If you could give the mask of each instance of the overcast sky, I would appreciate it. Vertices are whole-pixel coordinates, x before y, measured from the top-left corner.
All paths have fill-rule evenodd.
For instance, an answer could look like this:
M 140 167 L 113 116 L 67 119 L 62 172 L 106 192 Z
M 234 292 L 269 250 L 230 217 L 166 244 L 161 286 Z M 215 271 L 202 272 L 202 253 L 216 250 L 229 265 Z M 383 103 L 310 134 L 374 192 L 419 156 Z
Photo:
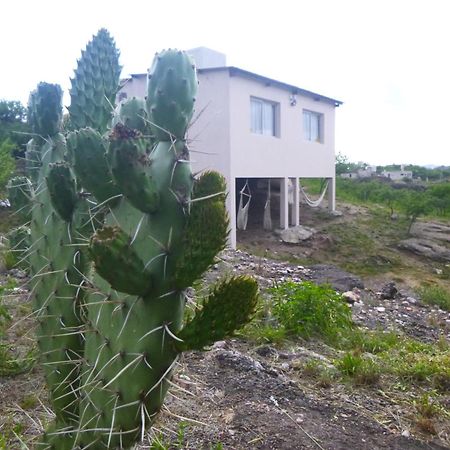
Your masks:
M 227 63 L 340 100 L 345 103 L 336 110 L 336 151 L 348 156 L 353 161 L 365 161 L 372 164 L 406 163 L 450 165 L 450 1 L 446 0 L 276 0 L 169 0 L 153 1 L 79 0 L 75 2 L 43 0 L 2 0 L 0 8 L 1 19 L 0 34 L 0 99 L 27 101 L 29 91 L 40 81 L 59 83 L 66 92 L 81 49 L 102 26 L 110 30 L 121 53 L 122 75 L 146 71 L 155 52 L 167 47 L 187 49 L 204 45 L 227 54 Z

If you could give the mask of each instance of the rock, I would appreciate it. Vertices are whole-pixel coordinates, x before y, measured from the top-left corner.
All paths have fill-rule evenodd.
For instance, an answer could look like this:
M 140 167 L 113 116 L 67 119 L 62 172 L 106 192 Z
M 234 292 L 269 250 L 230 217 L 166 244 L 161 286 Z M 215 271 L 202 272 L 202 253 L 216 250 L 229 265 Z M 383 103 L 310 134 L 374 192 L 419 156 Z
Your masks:
M 381 313 L 386 311 L 386 308 L 384 307 L 376 307 L 375 309 L 376 311 Z
M 360 296 L 357 292 L 353 291 L 347 291 L 342 294 L 342 296 L 346 301 L 348 303 L 353 304 L 360 301 Z
M 335 210 L 330 212 L 330 215 L 335 217 L 339 217 L 343 216 L 343 212 L 341 211 Z
M 404 437 L 409 438 L 411 435 L 410 431 L 406 429 L 402 431 L 401 435 Z
M 27 277 L 27 275 L 25 271 L 19 269 L 13 268 L 8 271 L 9 275 L 10 275 L 18 279 L 23 279 Z
M 316 230 L 312 228 L 306 227 L 300 225 L 298 226 L 289 228 L 285 230 L 276 230 L 275 233 L 280 236 L 281 240 L 286 243 L 297 244 L 301 242 L 309 239 L 312 235 L 316 233 Z
M 399 248 L 407 250 L 412 252 L 420 256 L 425 257 L 437 261 L 450 262 L 450 249 L 431 240 L 425 239 L 411 238 L 406 240 L 402 241 L 398 244 Z
M 364 289 L 364 285 L 361 279 L 332 265 L 318 264 L 319 265 L 310 266 L 311 273 L 309 275 L 312 281 L 318 284 L 330 284 L 332 288 L 340 292 L 344 292 L 351 291 L 355 288 Z
M 231 367 L 238 371 L 253 372 L 260 373 L 258 372 L 264 371 L 262 364 L 258 361 L 252 358 L 237 351 L 225 350 L 220 348 L 215 351 L 215 356 L 220 366 L 224 367 L 225 366 Z
M 255 351 L 258 355 L 265 357 L 278 357 L 278 353 L 276 349 L 271 346 L 267 345 L 263 345 L 261 346 L 256 348 Z
M 396 287 L 394 282 L 390 282 L 385 285 L 382 288 L 380 292 L 380 297 L 383 299 L 394 299 L 398 293 L 398 291 Z

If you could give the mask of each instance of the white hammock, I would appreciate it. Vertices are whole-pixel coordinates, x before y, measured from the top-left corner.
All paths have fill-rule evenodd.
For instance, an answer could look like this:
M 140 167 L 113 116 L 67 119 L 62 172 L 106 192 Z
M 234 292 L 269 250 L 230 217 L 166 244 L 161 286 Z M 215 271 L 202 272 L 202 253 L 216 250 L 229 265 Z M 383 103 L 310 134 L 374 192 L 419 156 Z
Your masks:
M 240 192 L 240 198 L 237 216 L 237 228 L 240 230 L 246 230 L 248 221 L 248 212 L 251 199 L 251 194 L 250 189 L 248 185 L 248 179 Z M 248 198 L 244 206 L 244 196 Z M 246 191 L 247 189 L 248 193 Z
M 299 184 L 301 193 L 302 193 L 306 201 L 306 202 L 309 206 L 314 208 L 319 206 L 323 200 L 329 184 L 329 180 L 327 180 L 320 196 L 317 200 L 312 200 L 308 197 L 301 184 Z
M 268 179 L 268 190 L 266 202 L 264 208 L 263 225 L 263 229 L 265 230 L 269 230 L 269 231 L 273 229 L 271 215 L 271 181 L 272 180 Z

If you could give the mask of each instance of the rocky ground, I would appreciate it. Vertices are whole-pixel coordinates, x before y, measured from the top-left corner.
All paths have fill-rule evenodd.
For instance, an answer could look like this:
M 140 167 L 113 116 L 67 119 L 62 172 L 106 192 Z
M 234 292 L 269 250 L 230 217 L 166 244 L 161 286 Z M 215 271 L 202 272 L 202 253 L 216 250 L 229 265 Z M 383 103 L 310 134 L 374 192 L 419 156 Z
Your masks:
M 147 438 L 161 441 L 162 447 L 151 447 L 149 441 L 138 448 L 209 449 L 213 450 L 282 449 L 436 449 L 450 448 L 450 420 L 448 415 L 439 416 L 429 433 L 417 426 L 413 404 L 417 399 L 417 390 L 386 389 L 383 383 L 370 386 L 357 386 L 346 380 L 324 383 L 300 369 L 308 362 L 316 360 L 333 370 L 333 360 L 340 353 L 320 341 L 294 341 L 277 346 L 269 343 L 255 343 L 243 334 L 237 338 L 217 343 L 207 352 L 192 352 L 183 356 L 174 379 L 174 384 L 161 417 Z M 448 312 L 422 304 L 407 276 L 392 279 L 392 274 L 372 277 L 357 276 L 332 264 L 302 264 L 274 259 L 291 253 L 300 255 L 324 246 L 334 240 L 318 231 L 314 241 L 296 247 L 280 242 L 278 236 L 266 234 L 240 235 L 241 248 L 248 248 L 250 242 L 256 241 L 261 251 L 252 253 L 242 250 L 224 252 L 220 262 L 206 275 L 209 282 L 227 273 L 247 273 L 256 277 L 264 294 L 265 288 L 284 280 L 326 282 L 345 294 L 355 322 L 367 329 L 391 329 L 422 342 L 434 342 L 443 336 L 450 340 L 450 316 Z M 0 449 L 31 448 L 31 440 L 52 417 L 47 405 L 45 389 L 39 367 L 34 367 L 31 371 L 11 377 L 0 377 Z M 24 317 L 31 311 L 27 302 L 26 281 L 22 272 L 13 270 L 0 275 L 0 284 L 5 285 L 9 277 L 19 284 L 3 297 L 14 325 L 4 338 L 16 355 L 26 357 L 33 342 L 32 319 Z M 450 395 L 443 395 L 440 403 L 450 410 Z

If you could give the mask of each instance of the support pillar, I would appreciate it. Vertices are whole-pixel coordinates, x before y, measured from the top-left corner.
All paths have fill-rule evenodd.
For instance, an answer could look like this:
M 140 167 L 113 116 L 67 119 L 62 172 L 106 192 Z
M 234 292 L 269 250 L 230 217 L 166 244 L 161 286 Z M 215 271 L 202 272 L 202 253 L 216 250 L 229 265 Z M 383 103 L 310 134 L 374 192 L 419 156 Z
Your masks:
M 336 184 L 335 177 L 331 178 L 328 178 L 328 183 L 329 181 L 328 188 L 328 210 L 330 213 L 335 211 L 336 209 L 336 197 L 335 199 Z
M 289 226 L 289 214 L 288 191 L 288 179 L 289 178 L 285 177 L 280 179 L 280 229 L 287 229 Z
M 293 202 L 291 212 L 291 222 L 292 226 L 298 226 L 300 223 L 300 191 L 299 187 L 300 185 L 298 176 L 294 178 L 291 178 L 293 187 Z
M 228 190 L 228 194 L 226 202 L 226 206 L 228 211 L 230 222 L 230 231 L 228 239 L 228 244 L 232 249 L 236 249 L 237 242 L 236 233 L 236 181 L 236 177 L 231 177 L 227 180 Z

